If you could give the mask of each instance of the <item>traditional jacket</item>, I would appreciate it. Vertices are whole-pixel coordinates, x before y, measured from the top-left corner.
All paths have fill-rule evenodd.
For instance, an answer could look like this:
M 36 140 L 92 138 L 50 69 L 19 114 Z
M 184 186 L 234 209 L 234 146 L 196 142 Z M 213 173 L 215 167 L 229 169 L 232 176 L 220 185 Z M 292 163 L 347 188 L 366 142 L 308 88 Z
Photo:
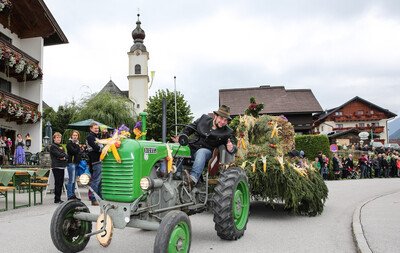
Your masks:
M 233 130 L 227 126 L 221 127 L 223 128 L 212 129 L 213 123 L 213 119 L 209 116 L 204 114 L 198 119 L 183 130 L 183 132 L 187 135 L 195 134 L 199 139 L 198 141 L 190 145 L 191 150 L 194 152 L 201 148 L 206 148 L 212 150 L 222 145 L 226 146 L 228 139 L 234 140 L 233 135 Z M 232 153 L 236 152 L 236 148 L 234 145 L 234 149 Z M 191 127 L 197 130 L 198 132 L 197 134 Z

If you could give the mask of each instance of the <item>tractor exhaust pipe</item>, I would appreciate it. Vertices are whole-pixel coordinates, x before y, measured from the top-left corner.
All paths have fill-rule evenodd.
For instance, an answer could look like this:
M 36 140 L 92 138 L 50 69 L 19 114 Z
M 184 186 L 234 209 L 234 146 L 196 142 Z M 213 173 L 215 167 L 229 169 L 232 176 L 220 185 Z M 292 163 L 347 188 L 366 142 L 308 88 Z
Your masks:
M 166 107 L 166 100 L 164 97 L 162 100 L 162 142 L 165 143 L 166 143 L 167 126 L 167 122 L 166 113 L 167 112 Z

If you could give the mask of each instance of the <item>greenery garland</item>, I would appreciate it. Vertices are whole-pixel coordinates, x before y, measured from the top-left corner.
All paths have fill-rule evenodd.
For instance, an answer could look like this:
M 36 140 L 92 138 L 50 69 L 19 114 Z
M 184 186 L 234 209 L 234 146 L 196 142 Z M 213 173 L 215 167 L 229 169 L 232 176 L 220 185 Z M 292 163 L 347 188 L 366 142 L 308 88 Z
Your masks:
M 290 122 L 283 116 L 277 116 L 263 115 L 258 118 L 251 116 L 245 115 L 239 117 L 238 123 L 236 120 L 236 136 L 238 144 L 238 154 L 235 163 L 246 171 L 249 179 L 251 193 L 253 197 L 260 198 L 265 200 L 272 204 L 276 201 L 283 201 L 286 209 L 292 210 L 295 213 L 313 216 L 322 213 L 328 194 L 328 189 L 317 169 L 305 162 L 299 167 L 299 158 L 291 158 L 284 156 L 290 151 L 294 149 L 294 129 Z

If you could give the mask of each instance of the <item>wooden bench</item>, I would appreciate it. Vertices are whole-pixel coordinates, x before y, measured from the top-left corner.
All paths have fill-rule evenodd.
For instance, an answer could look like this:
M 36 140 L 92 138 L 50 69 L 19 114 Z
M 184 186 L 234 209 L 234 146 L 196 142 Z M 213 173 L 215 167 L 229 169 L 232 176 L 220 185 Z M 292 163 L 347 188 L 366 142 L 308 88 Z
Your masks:
M 34 198 L 34 205 L 41 204 L 43 204 L 43 190 L 45 190 L 49 184 L 45 183 L 32 182 L 30 185 L 33 192 Z M 36 192 L 40 192 L 40 203 L 37 203 L 36 200 Z
M 7 211 L 8 209 L 8 191 L 14 191 L 15 189 L 15 187 L 11 186 L 0 186 L 0 195 L 3 196 L 4 196 L 5 200 L 5 207 L 4 209 L 0 209 L 0 211 Z

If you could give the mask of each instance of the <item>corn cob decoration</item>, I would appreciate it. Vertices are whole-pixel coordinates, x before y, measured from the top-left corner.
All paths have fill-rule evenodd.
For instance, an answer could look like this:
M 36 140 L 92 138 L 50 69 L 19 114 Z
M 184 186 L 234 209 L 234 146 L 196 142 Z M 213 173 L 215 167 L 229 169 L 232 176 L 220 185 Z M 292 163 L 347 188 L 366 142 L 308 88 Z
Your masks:
M 263 172 L 266 173 L 267 166 L 266 161 L 267 156 L 261 156 L 261 157 L 263 164 Z
M 257 159 L 252 163 L 251 164 L 253 174 L 254 172 L 255 174 L 256 169 L 256 165 Z
M 166 156 L 167 164 L 167 170 L 169 174 L 172 170 L 173 159 L 172 155 L 172 151 L 169 145 L 167 144 L 166 143 L 167 153 L 167 158 Z

